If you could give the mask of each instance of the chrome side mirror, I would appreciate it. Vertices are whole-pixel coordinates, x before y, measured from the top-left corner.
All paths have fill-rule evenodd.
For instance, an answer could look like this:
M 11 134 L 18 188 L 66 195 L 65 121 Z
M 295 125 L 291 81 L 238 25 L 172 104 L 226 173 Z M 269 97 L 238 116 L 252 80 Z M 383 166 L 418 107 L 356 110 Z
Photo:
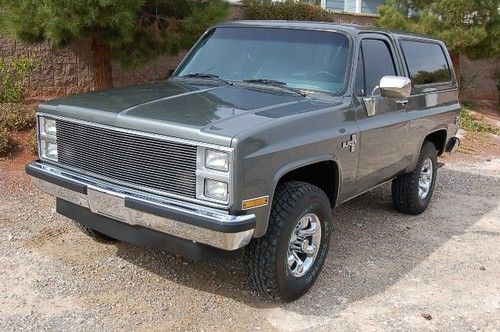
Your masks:
M 400 76 L 383 76 L 378 86 L 373 89 L 371 96 L 363 98 L 363 101 L 365 105 L 366 112 L 368 117 L 375 115 L 376 111 L 377 104 L 377 100 L 375 97 L 375 92 L 379 89 L 381 96 L 385 97 L 400 98 L 405 99 L 396 102 L 404 105 L 408 102 L 406 99 L 410 96 L 411 92 L 411 81 L 409 78 Z
M 411 93 L 411 81 L 409 78 L 401 76 L 384 76 L 380 81 L 379 87 L 381 95 L 385 97 L 399 98 L 403 98 L 405 99 L 409 97 Z

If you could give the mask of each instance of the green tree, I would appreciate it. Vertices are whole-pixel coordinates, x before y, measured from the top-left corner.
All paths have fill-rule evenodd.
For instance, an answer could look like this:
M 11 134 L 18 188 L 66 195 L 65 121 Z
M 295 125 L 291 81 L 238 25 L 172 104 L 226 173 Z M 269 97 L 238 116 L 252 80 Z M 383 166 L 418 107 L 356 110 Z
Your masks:
M 314 21 L 328 21 L 333 22 L 335 19 L 335 15 L 333 12 L 324 9 L 319 6 L 304 2 L 293 0 L 276 1 L 262 0 L 242 0 L 243 15 L 244 19 L 255 20 L 291 20 Z
M 183 49 L 190 47 L 207 27 L 226 18 L 229 10 L 228 4 L 222 0 L 52 0 L 0 0 L 0 33 L 20 40 L 34 43 L 48 41 L 56 46 L 64 46 L 76 40 L 89 39 L 95 70 L 94 81 L 96 88 L 104 88 L 112 86 L 111 58 L 116 58 L 123 66 L 138 66 L 164 53 L 174 54 Z
M 472 58 L 500 56 L 500 27 L 499 0 L 390 0 L 384 5 L 379 8 L 380 17 L 377 21 L 377 25 L 392 29 L 404 30 L 433 36 L 444 41 L 450 51 L 457 76 L 460 74 L 460 54 L 466 54 Z

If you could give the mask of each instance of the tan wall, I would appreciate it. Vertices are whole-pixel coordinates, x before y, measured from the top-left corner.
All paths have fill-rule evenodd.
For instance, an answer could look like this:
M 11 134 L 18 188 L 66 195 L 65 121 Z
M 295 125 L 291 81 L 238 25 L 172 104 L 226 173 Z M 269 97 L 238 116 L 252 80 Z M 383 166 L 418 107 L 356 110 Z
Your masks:
M 41 65 L 26 79 L 26 96 L 30 99 L 47 99 L 59 96 L 94 90 L 93 77 L 93 66 L 90 55 L 90 44 L 85 40 L 63 49 L 54 49 L 47 43 L 30 45 L 5 38 L 0 38 L 0 57 L 11 57 L 25 55 L 38 60 Z M 113 81 L 115 86 L 122 86 L 146 83 L 166 79 L 170 70 L 175 68 L 185 54 L 184 52 L 175 56 L 165 55 L 145 66 L 135 69 L 123 69 L 117 64 L 113 62 Z M 474 98 L 498 100 L 495 81 L 492 76 L 496 68 L 500 68 L 499 59 L 472 61 L 463 58 L 463 71 L 466 76 L 474 76 L 474 80 L 469 89 L 468 94 Z M 372 25 L 376 19 L 374 16 L 336 13 L 336 22 L 365 25 Z M 230 19 L 235 20 L 241 18 L 241 7 L 233 6 Z
M 117 87 L 151 82 L 164 80 L 168 78 L 170 70 L 175 69 L 187 52 L 181 52 L 180 54 L 173 56 L 166 55 L 162 56 L 158 59 L 151 62 L 145 66 L 134 69 L 124 69 L 118 63 L 113 63 L 113 84 Z
M 9 58 L 21 56 L 26 56 L 37 61 L 38 65 L 35 71 L 32 72 L 26 80 L 26 89 L 25 94 L 28 99 L 46 99 L 64 95 L 93 90 L 93 66 L 90 60 L 89 42 L 83 41 L 62 49 L 54 49 L 48 43 L 34 44 L 27 44 L 0 37 L 0 57 L 5 58 Z
M 466 98 L 480 100 L 498 100 L 499 98 L 494 76 L 496 71 L 500 71 L 500 59 L 495 58 L 475 60 L 471 60 L 464 56 L 461 59 L 461 69 L 465 87 L 464 94 Z

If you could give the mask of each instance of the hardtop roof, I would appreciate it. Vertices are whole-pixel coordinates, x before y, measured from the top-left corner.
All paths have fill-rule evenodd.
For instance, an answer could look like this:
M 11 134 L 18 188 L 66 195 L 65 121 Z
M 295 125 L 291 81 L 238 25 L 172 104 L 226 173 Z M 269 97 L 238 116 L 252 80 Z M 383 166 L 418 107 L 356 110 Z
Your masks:
M 437 40 L 437 39 L 426 35 L 407 32 L 390 30 L 378 27 L 357 25 L 358 24 L 350 24 L 330 22 L 304 21 L 269 20 L 239 20 L 221 24 L 217 26 L 235 26 L 258 27 L 288 28 L 291 29 L 308 29 L 330 31 L 341 31 L 345 33 L 353 35 L 361 33 L 376 32 L 380 32 L 395 36 L 396 37 L 414 37 L 432 40 Z

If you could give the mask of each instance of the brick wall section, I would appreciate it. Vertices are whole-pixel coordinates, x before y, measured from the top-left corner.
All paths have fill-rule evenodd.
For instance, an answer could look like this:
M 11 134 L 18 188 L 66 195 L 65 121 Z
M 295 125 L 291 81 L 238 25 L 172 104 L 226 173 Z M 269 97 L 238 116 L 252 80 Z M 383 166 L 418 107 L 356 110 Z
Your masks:
M 82 41 L 61 49 L 56 49 L 47 43 L 33 44 L 24 43 L 5 38 L 0 37 L 0 56 L 3 58 L 9 58 L 21 56 L 26 56 L 37 61 L 38 65 L 36 69 L 27 77 L 25 94 L 28 99 L 49 99 L 59 96 L 89 91 L 93 90 L 93 67 L 90 58 L 89 42 Z

